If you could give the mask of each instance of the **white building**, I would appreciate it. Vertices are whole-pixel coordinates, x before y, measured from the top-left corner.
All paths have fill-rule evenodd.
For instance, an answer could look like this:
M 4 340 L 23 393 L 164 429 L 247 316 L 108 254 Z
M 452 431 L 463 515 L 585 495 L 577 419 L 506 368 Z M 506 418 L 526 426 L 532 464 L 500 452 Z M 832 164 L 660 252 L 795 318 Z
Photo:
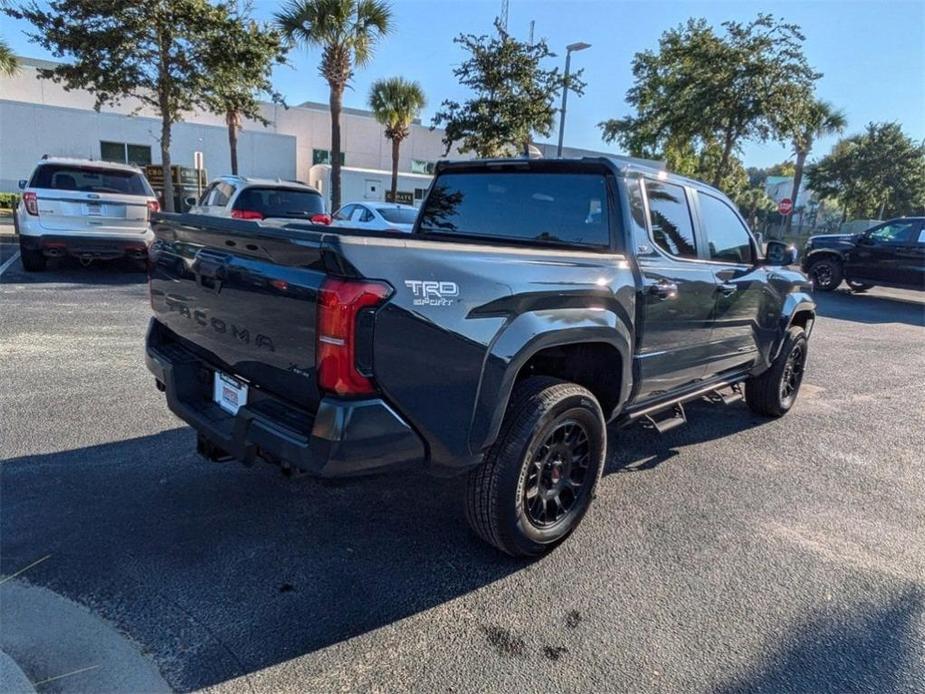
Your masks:
M 14 77 L 0 77 L 0 192 L 16 192 L 18 179 L 27 178 L 43 154 L 120 161 L 140 165 L 160 163 L 160 120 L 152 109 L 132 99 L 94 111 L 94 96 L 83 90 L 67 91 L 58 83 L 38 78 L 38 68 L 52 68 L 56 63 L 20 57 L 21 70 Z M 237 142 L 240 175 L 300 180 L 319 185 L 327 198 L 330 194 L 330 185 L 325 183 L 324 165 L 330 163 L 330 114 L 326 104 L 307 102 L 297 106 L 263 104 L 263 116 L 270 122 L 269 126 L 247 120 Z M 390 183 L 391 148 L 382 128 L 369 111 L 349 108 L 343 109 L 341 133 L 344 166 L 351 170 L 346 173 L 344 201 L 348 200 L 347 182 L 350 178 L 350 192 L 362 198 L 383 200 Z M 172 128 L 171 163 L 193 168 L 194 152 L 201 151 L 210 178 L 230 172 L 230 160 L 227 130 L 222 116 L 198 112 L 188 114 Z M 417 121 L 412 125 L 410 136 L 401 144 L 400 192 L 411 196 L 426 186 L 436 160 L 465 158 L 453 151 L 444 158 L 443 131 L 431 129 Z M 566 156 L 601 155 L 584 150 L 566 149 Z M 554 146 L 538 145 L 546 157 L 554 154 Z M 382 186 L 367 182 L 382 181 Z

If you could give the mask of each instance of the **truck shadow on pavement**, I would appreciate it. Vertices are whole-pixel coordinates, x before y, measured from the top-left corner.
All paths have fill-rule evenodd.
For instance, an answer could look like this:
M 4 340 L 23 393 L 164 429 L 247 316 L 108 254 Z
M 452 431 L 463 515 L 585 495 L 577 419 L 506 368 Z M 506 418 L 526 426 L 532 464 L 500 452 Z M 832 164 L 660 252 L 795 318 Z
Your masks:
M 3 504 L 0 513 L 2 572 L 7 576 L 45 555 L 52 555 L 22 576 L 94 609 L 151 653 L 172 688 L 190 690 L 224 682 L 312 652 L 437 606 L 524 568 L 528 563 L 502 555 L 472 536 L 462 515 L 461 480 L 437 480 L 420 474 L 359 479 L 348 485 L 324 485 L 310 479 L 288 480 L 268 464 L 247 468 L 237 463 L 207 463 L 193 454 L 193 431 L 183 428 L 135 439 L 62 452 L 7 460 L 2 465 Z
M 650 470 L 680 455 L 678 447 L 708 442 L 766 424 L 773 420 L 751 412 L 743 402 L 726 406 L 713 404 L 703 401 L 694 401 L 684 405 L 688 423 L 661 435 L 639 423 L 621 429 L 613 427 L 609 428 L 610 455 L 604 470 L 604 474 L 637 472 Z
M 85 267 L 75 258 L 49 260 L 46 270 L 39 272 L 27 272 L 23 269 L 19 260 L 2 276 L 3 284 L 49 284 L 54 283 L 77 284 L 94 286 L 142 284 L 147 282 L 147 273 L 130 260 L 94 261 Z
M 896 298 L 863 294 L 855 294 L 845 291 L 838 291 L 830 293 L 815 292 L 814 297 L 817 303 L 817 316 L 871 324 L 897 323 L 925 327 L 925 294 L 920 294 L 921 300 Z

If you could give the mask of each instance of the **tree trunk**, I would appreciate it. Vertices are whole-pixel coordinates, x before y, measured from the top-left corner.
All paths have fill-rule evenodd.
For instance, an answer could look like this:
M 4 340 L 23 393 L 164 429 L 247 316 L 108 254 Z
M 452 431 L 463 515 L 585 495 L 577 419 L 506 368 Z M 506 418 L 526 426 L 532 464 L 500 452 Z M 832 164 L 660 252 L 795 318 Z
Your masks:
M 732 129 L 727 129 L 725 133 L 723 149 L 722 155 L 713 179 L 712 185 L 718 188 L 722 179 L 726 172 L 733 148 L 735 144 L 734 134 Z
M 342 109 L 343 86 L 331 86 L 329 103 L 331 115 L 331 214 L 341 207 L 341 136 L 340 121 Z
M 808 150 L 798 150 L 795 165 L 795 170 L 791 198 L 793 208 L 790 214 L 786 216 L 784 230 L 784 234 L 787 235 L 791 232 L 792 225 L 792 221 L 796 207 L 804 168 Z M 802 221 L 802 213 L 801 215 L 801 223 Z
M 887 200 L 885 197 L 881 203 L 881 204 L 878 216 L 878 219 L 883 219 L 884 215 L 885 207 Z
M 163 177 L 163 209 L 167 212 L 175 212 L 173 183 L 171 173 L 171 162 L 170 153 L 172 112 L 169 95 L 167 89 L 170 78 L 169 71 L 169 51 L 170 37 L 161 31 L 158 38 L 159 45 L 158 99 L 160 114 L 162 120 L 161 135 L 161 154 Z
M 238 135 L 238 121 L 237 114 L 231 110 L 226 113 L 226 121 L 228 129 L 228 136 L 230 151 L 230 155 L 231 175 L 238 175 L 237 143 Z
M 391 140 L 392 150 L 392 164 L 391 187 L 391 191 L 392 201 L 397 203 L 398 172 L 399 164 L 400 145 L 401 140 L 396 137 Z

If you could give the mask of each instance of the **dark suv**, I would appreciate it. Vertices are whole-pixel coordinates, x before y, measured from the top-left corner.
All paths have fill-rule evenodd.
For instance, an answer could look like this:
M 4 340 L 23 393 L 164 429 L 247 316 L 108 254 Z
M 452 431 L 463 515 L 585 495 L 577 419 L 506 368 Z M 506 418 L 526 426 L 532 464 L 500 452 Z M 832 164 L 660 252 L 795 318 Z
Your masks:
M 859 234 L 840 234 L 811 236 L 806 245 L 802 265 L 804 271 L 812 278 L 815 288 L 824 291 L 834 291 L 844 280 L 855 292 L 862 292 L 876 285 L 925 290 L 925 217 L 908 217 L 890 220 Z

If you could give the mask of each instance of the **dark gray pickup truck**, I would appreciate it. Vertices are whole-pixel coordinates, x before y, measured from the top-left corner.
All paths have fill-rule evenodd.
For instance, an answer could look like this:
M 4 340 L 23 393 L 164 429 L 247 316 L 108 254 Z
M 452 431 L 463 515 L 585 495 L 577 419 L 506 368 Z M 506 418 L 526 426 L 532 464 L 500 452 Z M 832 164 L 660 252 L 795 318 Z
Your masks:
M 684 422 L 683 402 L 703 397 L 723 404 L 744 398 L 752 409 L 768 416 L 782 416 L 793 404 L 800 387 L 815 310 L 806 276 L 785 267 L 796 261 L 795 250 L 773 241 L 764 255 L 732 204 L 713 188 L 628 159 L 588 158 L 577 160 L 511 160 L 441 163 L 411 235 L 292 224 L 273 228 L 246 221 L 166 214 L 156 217 L 150 268 L 152 318 L 147 338 L 147 362 L 172 411 L 197 430 L 199 452 L 212 459 L 262 460 L 318 476 L 357 475 L 405 466 L 443 475 L 468 472 L 466 514 L 476 532 L 486 541 L 513 555 L 537 555 L 552 548 L 575 528 L 590 505 L 608 453 L 607 425 L 639 421 L 662 432 Z

